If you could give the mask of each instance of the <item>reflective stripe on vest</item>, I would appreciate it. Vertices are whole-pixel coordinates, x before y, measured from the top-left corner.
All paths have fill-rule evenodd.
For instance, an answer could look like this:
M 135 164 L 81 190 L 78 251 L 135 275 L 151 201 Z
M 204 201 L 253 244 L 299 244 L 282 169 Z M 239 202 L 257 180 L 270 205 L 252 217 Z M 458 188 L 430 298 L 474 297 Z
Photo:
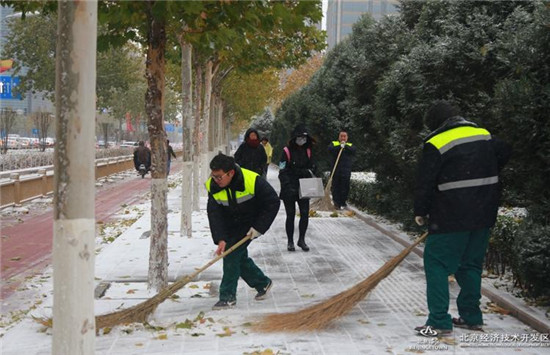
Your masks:
M 244 184 L 245 188 L 244 191 L 235 191 L 235 199 L 237 204 L 245 202 L 253 198 L 255 194 L 255 183 L 256 179 L 259 175 L 256 173 L 247 169 L 241 168 L 242 176 L 243 174 Z M 212 195 L 216 202 L 224 206 L 229 206 L 229 197 L 227 192 L 228 190 L 224 188 L 224 189 Z M 212 182 L 212 178 L 210 177 L 205 184 L 208 192 L 210 192 L 210 187 Z
M 448 190 L 468 187 L 472 187 L 490 185 L 495 184 L 499 182 L 498 176 L 492 176 L 492 177 L 464 180 L 459 181 L 440 184 L 438 186 L 439 191 L 444 191 Z
M 439 150 L 441 155 L 456 146 L 467 143 L 484 140 L 490 140 L 491 136 L 489 132 L 482 128 L 467 126 L 459 127 L 445 131 L 433 137 L 426 142 L 429 143 Z
M 338 141 L 332 141 L 333 146 L 339 146 L 341 143 Z M 346 142 L 346 145 L 351 146 L 352 146 L 352 143 Z
M 468 126 L 462 126 L 441 133 L 431 138 L 426 142 L 433 145 L 442 155 L 453 148 L 462 144 L 480 141 L 487 141 L 491 139 L 490 134 L 486 129 Z M 491 176 L 491 177 L 463 180 L 444 183 L 438 185 L 438 191 L 444 191 L 462 188 L 482 186 L 490 185 L 498 183 L 498 176 Z

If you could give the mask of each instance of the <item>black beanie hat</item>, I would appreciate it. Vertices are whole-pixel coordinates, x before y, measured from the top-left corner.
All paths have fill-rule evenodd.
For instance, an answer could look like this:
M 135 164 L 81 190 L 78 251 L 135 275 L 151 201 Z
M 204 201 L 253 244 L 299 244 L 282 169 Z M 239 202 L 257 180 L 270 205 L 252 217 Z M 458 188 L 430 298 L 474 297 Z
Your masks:
M 439 100 L 434 102 L 434 103 L 427 112 L 425 116 L 424 121 L 427 127 L 432 131 L 436 130 L 439 127 L 450 117 L 458 116 L 460 114 L 458 108 L 457 108 L 446 100 Z

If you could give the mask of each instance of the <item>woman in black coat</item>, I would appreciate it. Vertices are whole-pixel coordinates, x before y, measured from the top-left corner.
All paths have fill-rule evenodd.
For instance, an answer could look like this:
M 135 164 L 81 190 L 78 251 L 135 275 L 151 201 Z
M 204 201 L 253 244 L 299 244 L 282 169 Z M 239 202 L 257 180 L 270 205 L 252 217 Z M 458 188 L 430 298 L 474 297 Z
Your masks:
M 293 235 L 294 233 L 294 220 L 296 212 L 296 203 L 297 201 L 300 213 L 299 230 L 299 239 L 297 245 L 304 251 L 309 251 L 309 248 L 305 242 L 305 236 L 308 225 L 309 215 L 309 198 L 299 198 L 299 179 L 312 177 L 315 167 L 312 158 L 311 150 L 312 146 L 315 141 L 308 133 L 304 125 L 297 125 L 293 131 L 287 147 L 284 148 L 279 163 L 279 177 L 281 188 L 280 197 L 284 204 L 286 213 L 287 214 L 285 228 L 288 240 L 287 251 L 295 251 Z
M 244 142 L 239 147 L 235 153 L 234 157 L 237 164 L 241 167 L 255 172 L 262 176 L 264 171 L 265 165 L 267 161 L 267 156 L 264 148 L 259 138 L 258 132 L 254 129 L 251 128 L 246 131 Z

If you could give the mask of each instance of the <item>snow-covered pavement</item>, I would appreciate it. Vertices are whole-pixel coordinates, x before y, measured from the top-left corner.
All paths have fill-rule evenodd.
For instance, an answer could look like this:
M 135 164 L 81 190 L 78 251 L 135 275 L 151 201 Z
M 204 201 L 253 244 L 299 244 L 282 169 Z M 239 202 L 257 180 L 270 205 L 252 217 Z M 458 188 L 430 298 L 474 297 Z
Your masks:
M 240 280 L 236 308 L 212 312 L 211 307 L 217 300 L 217 290 L 221 277 L 221 262 L 215 264 L 157 308 L 148 324 L 131 324 L 103 330 L 96 338 L 96 354 L 394 354 L 436 352 L 442 354 L 550 354 L 548 334 L 542 334 L 508 315 L 484 297 L 481 302 L 485 313 L 485 334 L 456 328 L 451 336 L 437 339 L 416 336 L 413 328 L 426 320 L 425 283 L 421 258 L 414 254 L 409 255 L 388 278 L 384 280 L 346 316 L 334 322 L 330 328 L 311 333 L 284 333 L 266 334 L 254 332 L 251 326 L 268 313 L 296 311 L 316 302 L 322 301 L 357 284 L 402 250 L 402 246 L 379 231 L 347 213 L 332 217 L 327 213 L 311 218 L 307 235 L 310 252 L 287 252 L 284 228 L 284 210 L 282 206 L 270 231 L 250 244 L 249 254 L 274 283 L 267 299 L 260 301 L 254 300 L 255 291 Z M 146 288 L 149 240 L 144 233 L 150 229 L 149 203 L 145 202 L 141 205 L 122 207 L 120 214 L 121 223 L 138 219 L 111 243 L 98 245 L 95 274 L 99 292 L 105 284 L 109 286 L 95 303 L 96 315 L 131 306 L 153 295 Z M 51 317 L 52 293 L 51 268 L 43 274 L 29 281 L 28 288 L 34 289 L 27 309 L 12 316 L 3 316 L 0 341 L 2 354 L 51 354 L 51 330 L 34 321 L 32 317 Z M 212 259 L 215 248 L 210 236 L 205 208 L 206 198 L 201 198 L 201 211 L 193 213 L 193 235 L 189 237 L 179 235 L 181 191 L 178 186 L 169 191 L 169 280 L 189 274 Z M 451 312 L 457 314 L 454 302 L 458 287 L 451 282 L 452 297 Z M 278 188 L 275 171 L 270 171 L 269 181 Z M 394 229 L 404 240 L 410 237 Z M 13 316 L 23 318 L 16 322 Z M 3 304 L 16 301 L 7 299 Z

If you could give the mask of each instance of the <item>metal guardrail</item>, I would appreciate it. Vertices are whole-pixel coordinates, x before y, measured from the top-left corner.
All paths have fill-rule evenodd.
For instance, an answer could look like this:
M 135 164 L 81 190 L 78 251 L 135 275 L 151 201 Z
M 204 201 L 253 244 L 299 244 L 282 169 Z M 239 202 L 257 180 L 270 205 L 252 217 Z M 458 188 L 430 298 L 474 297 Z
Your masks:
M 10 206 L 17 205 L 35 198 L 50 195 L 53 191 L 54 175 L 53 166 L 46 166 L 44 167 L 24 169 L 0 173 L 0 209 Z M 113 158 L 104 158 L 96 160 L 96 179 L 100 178 L 126 170 L 134 169 L 133 161 L 133 157 L 130 155 Z

